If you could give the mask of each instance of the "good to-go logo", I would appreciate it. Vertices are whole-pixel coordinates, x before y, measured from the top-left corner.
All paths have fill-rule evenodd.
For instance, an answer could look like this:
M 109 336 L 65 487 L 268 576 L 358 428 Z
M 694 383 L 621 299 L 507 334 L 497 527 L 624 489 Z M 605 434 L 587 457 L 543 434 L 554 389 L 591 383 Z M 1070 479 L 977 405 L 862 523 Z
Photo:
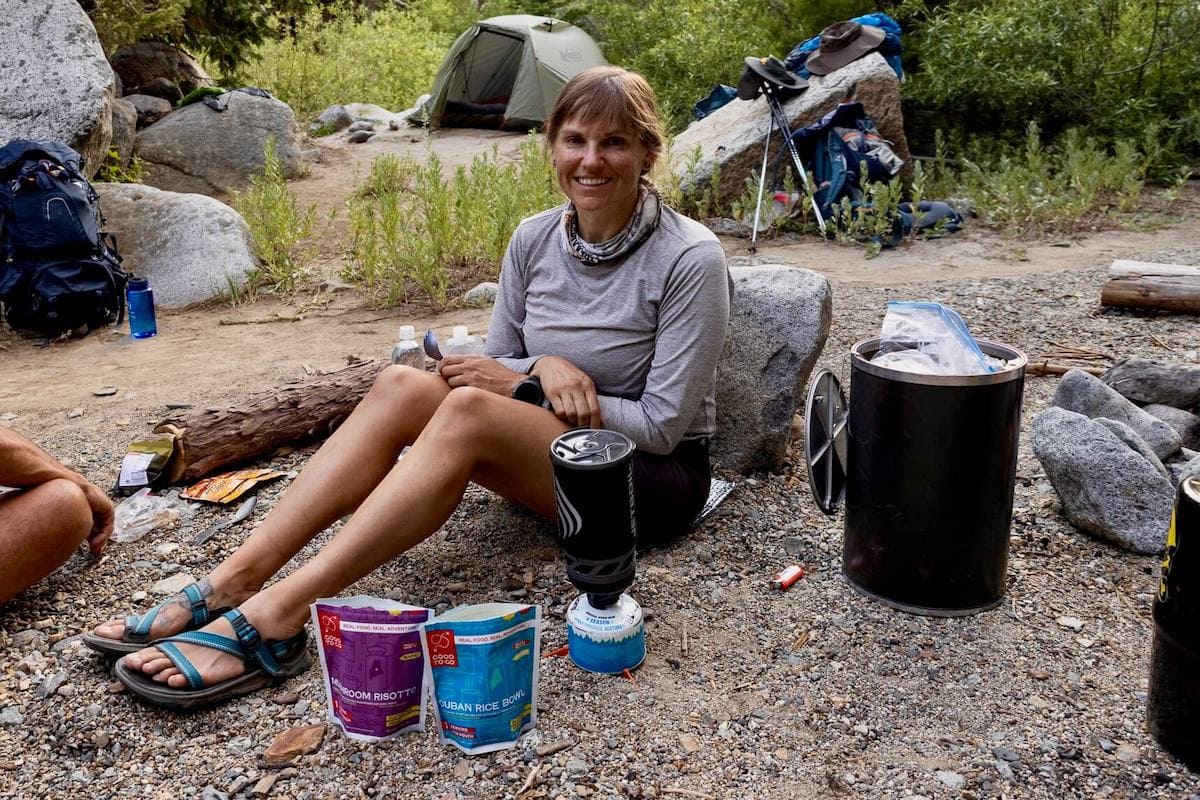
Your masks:
M 337 614 L 326 611 L 318 612 L 318 621 L 320 629 L 321 640 L 326 647 L 331 647 L 341 650 L 343 646 L 341 635 L 340 618 Z
M 454 632 L 447 630 L 439 630 L 428 633 L 427 638 L 430 662 L 431 667 L 457 667 L 458 663 Z

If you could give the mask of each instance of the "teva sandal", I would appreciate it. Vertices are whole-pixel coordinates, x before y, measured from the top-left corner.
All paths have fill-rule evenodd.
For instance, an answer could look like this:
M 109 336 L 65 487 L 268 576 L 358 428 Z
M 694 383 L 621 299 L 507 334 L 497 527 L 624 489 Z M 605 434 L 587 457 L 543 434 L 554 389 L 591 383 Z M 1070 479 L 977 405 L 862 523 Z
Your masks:
M 150 639 L 150 632 L 157 617 L 163 609 L 178 602 L 177 597 L 172 597 L 159 604 L 143 615 L 130 615 L 125 618 L 125 626 L 121 639 L 106 637 L 91 632 L 83 634 L 82 641 L 89 648 L 110 657 L 117 657 L 138 651 L 154 644 L 158 641 Z M 189 602 L 192 619 L 185 630 L 190 631 L 200 628 L 227 611 L 232 610 L 228 607 L 211 610 L 207 607 L 201 587 L 195 582 L 184 587 L 182 593 Z
M 161 640 L 153 645 L 168 658 L 187 680 L 188 688 L 176 688 L 154 680 L 139 670 L 131 670 L 122 660 L 115 663 L 114 672 L 117 679 L 140 698 L 155 705 L 178 710 L 191 709 L 220 702 L 276 684 L 307 669 L 311 660 L 307 645 L 307 635 L 305 629 L 283 641 L 265 641 L 239 610 L 235 609 L 220 615 L 233 626 L 236 638 L 203 631 L 190 631 Z M 191 644 L 215 649 L 242 659 L 247 672 L 208 687 L 196 668 L 178 648 L 178 644 Z

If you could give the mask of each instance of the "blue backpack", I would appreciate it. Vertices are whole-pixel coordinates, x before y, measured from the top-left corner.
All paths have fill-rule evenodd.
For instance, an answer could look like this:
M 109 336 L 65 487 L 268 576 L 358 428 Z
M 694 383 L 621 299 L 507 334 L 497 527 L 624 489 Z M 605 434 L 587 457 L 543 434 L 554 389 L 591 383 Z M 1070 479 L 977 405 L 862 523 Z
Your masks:
M 0 148 L 0 297 L 5 321 L 15 329 L 51 337 L 86 331 L 124 320 L 126 277 L 112 237 L 105 233 L 96 192 L 82 173 L 83 159 L 77 152 L 61 142 L 17 139 Z
M 865 194 L 862 178 L 871 183 L 889 181 L 900 172 L 903 163 L 866 114 L 860 101 L 841 104 L 819 121 L 797 129 L 793 135 L 799 154 L 811 171 L 815 201 L 825 219 L 836 219 L 835 208 L 847 199 L 853 208 L 863 207 Z M 900 204 L 890 237 L 884 244 L 894 245 L 915 228 L 922 230 L 941 224 L 946 232 L 961 230 L 963 219 L 949 204 L 938 201 L 922 201 L 915 210 L 908 202 Z

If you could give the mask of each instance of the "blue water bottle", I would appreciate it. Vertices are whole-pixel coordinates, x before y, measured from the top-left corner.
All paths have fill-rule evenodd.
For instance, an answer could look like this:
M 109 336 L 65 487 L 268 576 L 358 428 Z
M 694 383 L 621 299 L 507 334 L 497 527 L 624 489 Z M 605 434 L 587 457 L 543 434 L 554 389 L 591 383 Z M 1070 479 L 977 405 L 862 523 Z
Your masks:
M 142 339 L 155 336 L 157 331 L 154 307 L 153 294 L 147 279 L 130 276 L 127 288 L 127 304 L 131 336 L 135 339 Z

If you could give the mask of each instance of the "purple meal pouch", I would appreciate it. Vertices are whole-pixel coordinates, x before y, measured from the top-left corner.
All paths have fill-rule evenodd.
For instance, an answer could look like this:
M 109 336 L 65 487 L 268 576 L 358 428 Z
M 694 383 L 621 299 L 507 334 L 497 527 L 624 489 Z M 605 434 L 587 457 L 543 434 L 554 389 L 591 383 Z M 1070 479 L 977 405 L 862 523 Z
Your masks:
M 420 625 L 432 617 L 432 610 L 359 594 L 352 598 L 319 598 L 311 607 L 314 628 L 318 631 L 318 646 L 330 717 L 349 738 L 368 741 L 390 738 L 407 731 L 423 729 L 426 697 L 424 659 L 419 630 Z

